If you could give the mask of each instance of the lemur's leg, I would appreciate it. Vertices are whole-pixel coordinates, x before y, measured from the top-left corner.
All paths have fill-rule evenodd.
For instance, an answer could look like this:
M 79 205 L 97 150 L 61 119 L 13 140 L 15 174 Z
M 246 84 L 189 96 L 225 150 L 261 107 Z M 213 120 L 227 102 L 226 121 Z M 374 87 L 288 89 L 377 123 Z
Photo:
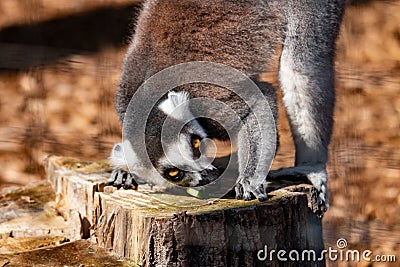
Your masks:
M 295 167 L 271 172 L 270 176 L 274 178 L 282 176 L 301 175 L 306 176 L 319 192 L 320 207 L 324 210 L 329 206 L 326 186 L 327 182 L 326 166 L 328 158 L 328 146 L 331 138 L 335 97 L 334 86 L 334 66 L 335 42 L 339 31 L 343 8 L 343 1 L 335 0 L 319 1 L 321 0 L 305 1 L 290 0 L 286 6 L 287 18 L 286 36 L 280 62 L 280 77 L 281 87 L 284 93 L 283 100 L 288 115 L 296 149 L 295 162 Z
M 254 114 L 250 114 L 246 120 L 245 124 L 240 131 L 238 137 L 238 152 L 239 176 L 235 190 L 237 199 L 249 200 L 253 198 L 253 196 L 262 201 L 267 199 L 266 186 L 266 176 L 268 173 L 271 163 L 275 153 L 276 145 L 275 124 L 269 126 L 272 131 L 268 136 L 269 140 L 263 140 L 260 131 L 260 121 L 256 118 Z M 262 147 L 266 148 L 263 153 Z

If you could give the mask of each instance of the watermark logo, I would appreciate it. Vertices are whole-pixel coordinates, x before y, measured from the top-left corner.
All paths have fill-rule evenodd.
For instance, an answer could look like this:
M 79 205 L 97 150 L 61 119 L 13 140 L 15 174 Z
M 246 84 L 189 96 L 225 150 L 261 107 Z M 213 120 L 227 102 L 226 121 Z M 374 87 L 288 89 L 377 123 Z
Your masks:
M 364 250 L 348 249 L 349 245 L 347 239 L 341 238 L 336 241 L 336 247 L 329 247 L 321 251 L 309 250 L 282 250 L 271 249 L 266 246 L 257 252 L 257 257 L 259 261 L 276 261 L 276 260 L 284 262 L 290 261 L 295 262 L 315 262 L 319 261 L 342 262 L 386 262 L 393 263 L 397 261 L 396 255 L 376 255 L 370 250 Z
M 341 238 L 337 240 L 337 246 L 339 249 L 343 249 L 347 247 L 348 245 L 348 243 L 346 239 L 342 238 Z

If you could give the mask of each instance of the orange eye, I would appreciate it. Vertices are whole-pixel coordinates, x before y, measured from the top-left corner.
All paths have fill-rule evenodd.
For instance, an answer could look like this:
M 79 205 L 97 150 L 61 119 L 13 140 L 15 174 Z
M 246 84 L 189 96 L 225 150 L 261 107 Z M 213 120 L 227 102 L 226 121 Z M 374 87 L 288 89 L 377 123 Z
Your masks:
M 192 146 L 196 149 L 198 149 L 200 147 L 201 141 L 200 139 L 196 138 L 197 139 L 193 139 L 192 142 Z
M 164 173 L 165 177 L 169 180 L 173 181 L 174 182 L 178 182 L 184 178 L 185 174 L 185 173 L 177 168 L 170 168 L 172 169 L 167 169 Z
M 180 171 L 177 169 L 172 169 L 168 171 L 168 176 L 173 177 L 175 177 L 179 175 Z

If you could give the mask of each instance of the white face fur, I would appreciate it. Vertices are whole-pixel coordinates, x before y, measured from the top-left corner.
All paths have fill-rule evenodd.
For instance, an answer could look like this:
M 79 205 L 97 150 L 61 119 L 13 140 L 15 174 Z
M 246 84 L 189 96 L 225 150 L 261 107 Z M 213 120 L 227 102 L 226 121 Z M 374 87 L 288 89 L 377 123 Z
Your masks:
M 186 92 L 175 92 L 173 91 L 168 93 L 168 98 L 159 105 L 159 109 L 167 115 L 187 125 L 179 134 L 176 142 L 171 144 L 163 144 L 165 155 L 158 162 L 158 170 L 168 180 L 183 186 L 196 186 L 208 183 L 218 177 L 218 170 L 212 164 L 212 158 L 207 157 L 204 152 L 211 141 L 207 137 L 205 130 L 201 126 L 195 119 L 189 108 L 189 94 Z
M 186 92 L 172 92 L 168 93 L 168 98 L 161 103 L 158 107 L 162 112 L 176 120 L 181 121 L 187 125 L 179 134 L 174 143 L 170 144 L 163 143 L 164 155 L 156 162 L 157 173 L 144 167 L 128 140 L 115 145 L 110 158 L 110 163 L 115 167 L 121 168 L 128 166 L 130 172 L 134 172 L 138 177 L 145 178 L 147 182 L 164 186 L 168 184 L 165 180 L 183 186 L 197 186 L 206 184 L 218 178 L 219 172 L 212 164 L 213 158 L 207 157 L 207 153 L 202 153 L 209 150 L 214 151 L 214 142 L 207 138 L 206 132 L 194 118 L 189 108 L 189 94 Z M 160 174 L 163 179 L 160 180 Z

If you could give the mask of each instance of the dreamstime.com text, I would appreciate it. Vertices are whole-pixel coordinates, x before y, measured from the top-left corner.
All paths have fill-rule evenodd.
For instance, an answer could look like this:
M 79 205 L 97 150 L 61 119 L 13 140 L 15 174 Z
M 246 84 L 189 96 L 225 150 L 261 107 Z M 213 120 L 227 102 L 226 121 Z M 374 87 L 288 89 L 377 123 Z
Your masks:
M 369 262 L 384 262 L 388 263 L 393 262 L 393 263 L 397 261 L 396 255 L 374 255 L 372 250 L 355 250 L 347 249 L 348 244 L 346 239 L 341 238 L 337 242 L 337 248 L 327 247 L 329 248 L 321 251 L 322 252 L 317 252 L 313 250 L 301 250 L 303 251 L 295 250 L 275 250 L 273 249 L 269 250 L 267 246 L 257 252 L 257 256 L 258 260 L 263 261 L 274 261 L 276 260 L 284 262 L 289 261 L 296 262 L 313 261 L 311 262 L 322 261 L 326 260 L 333 262 L 341 261 L 346 262 L 358 262 L 362 261 Z

